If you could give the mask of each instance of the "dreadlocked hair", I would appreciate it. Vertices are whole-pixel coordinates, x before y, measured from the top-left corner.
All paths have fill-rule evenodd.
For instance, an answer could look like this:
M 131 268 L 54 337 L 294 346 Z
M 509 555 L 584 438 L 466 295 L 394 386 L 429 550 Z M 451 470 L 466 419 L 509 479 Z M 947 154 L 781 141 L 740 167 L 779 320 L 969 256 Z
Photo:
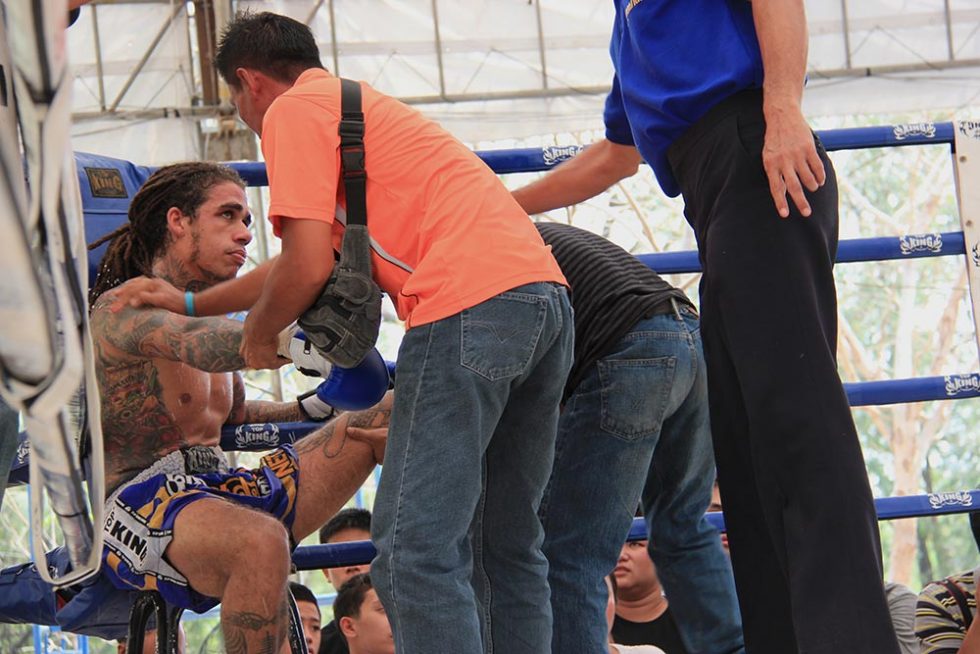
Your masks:
M 153 263 L 164 251 L 170 240 L 166 216 L 170 208 L 174 207 L 194 219 L 212 187 L 223 182 L 233 182 L 244 189 L 245 185 L 237 172 L 225 166 L 207 162 L 185 162 L 162 167 L 153 173 L 137 192 L 128 209 L 128 223 L 89 245 L 89 251 L 106 242 L 111 241 L 101 261 L 95 281 L 89 293 L 89 305 L 93 306 L 97 298 L 107 291 L 134 277 L 151 276 Z

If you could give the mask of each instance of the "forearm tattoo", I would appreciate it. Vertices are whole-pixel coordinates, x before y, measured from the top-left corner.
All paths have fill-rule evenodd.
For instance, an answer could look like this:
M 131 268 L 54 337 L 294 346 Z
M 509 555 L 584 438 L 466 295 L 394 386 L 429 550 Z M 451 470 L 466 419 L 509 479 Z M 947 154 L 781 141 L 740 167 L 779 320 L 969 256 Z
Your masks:
M 298 401 L 286 402 L 278 402 L 255 400 L 249 400 L 244 403 L 243 418 L 242 423 L 300 422 L 306 419 L 300 410 Z

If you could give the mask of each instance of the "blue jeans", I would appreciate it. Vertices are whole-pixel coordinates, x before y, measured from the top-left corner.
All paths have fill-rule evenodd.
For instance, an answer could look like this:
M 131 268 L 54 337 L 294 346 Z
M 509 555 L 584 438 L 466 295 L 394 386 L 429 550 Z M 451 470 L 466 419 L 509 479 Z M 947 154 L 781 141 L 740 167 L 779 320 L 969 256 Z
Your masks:
M 453 316 L 408 330 L 399 351 L 397 386 L 384 465 L 372 522 L 372 536 L 379 552 L 370 572 L 378 594 L 388 613 L 398 654 L 427 654 L 431 652 L 521 654 L 541 654 L 550 651 L 551 629 L 547 562 L 541 551 L 543 532 L 537 512 L 551 470 L 561 394 L 573 352 L 573 317 L 565 288 L 553 284 L 538 283 L 517 287 Z
M 704 519 L 715 474 L 708 412 L 705 365 L 701 349 L 698 320 L 689 308 L 641 321 L 591 370 L 570 396 L 560 417 L 553 472 L 540 511 L 546 535 L 544 550 L 549 561 L 554 621 L 553 654 L 598 654 L 608 652 L 605 613 L 607 593 L 603 578 L 614 569 L 641 497 L 649 535 L 649 549 L 687 649 L 692 654 L 724 654 L 743 651 L 741 626 L 732 572 L 716 530 Z

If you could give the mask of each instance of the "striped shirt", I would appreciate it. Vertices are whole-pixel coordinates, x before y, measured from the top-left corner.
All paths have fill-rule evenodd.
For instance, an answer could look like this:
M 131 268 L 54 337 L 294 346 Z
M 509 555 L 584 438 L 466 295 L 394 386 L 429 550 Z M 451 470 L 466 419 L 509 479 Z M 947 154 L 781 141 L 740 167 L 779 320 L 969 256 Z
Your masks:
M 664 308 L 672 296 L 684 304 L 692 306 L 684 292 L 673 287 L 630 253 L 598 235 L 566 224 L 537 222 L 536 227 L 553 254 L 570 286 L 575 330 L 574 362 L 566 385 L 564 400 L 568 398 L 598 359 L 606 355 L 640 320 L 668 310 Z
M 977 613 L 977 581 L 980 576 L 980 567 L 927 585 L 919 595 L 916 608 L 915 627 L 916 634 L 921 643 L 920 654 L 954 654 L 958 652 L 964 640 L 969 626 Z

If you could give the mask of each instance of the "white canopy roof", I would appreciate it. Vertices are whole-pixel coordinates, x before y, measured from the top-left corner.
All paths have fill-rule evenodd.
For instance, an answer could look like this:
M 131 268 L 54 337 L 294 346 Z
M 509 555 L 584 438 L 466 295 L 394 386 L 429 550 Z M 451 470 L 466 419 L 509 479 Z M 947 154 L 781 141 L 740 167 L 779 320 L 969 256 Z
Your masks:
M 609 0 L 267 0 L 216 0 L 212 14 L 203 0 L 94 0 L 68 33 L 75 78 L 75 148 L 150 163 L 205 157 L 209 137 L 235 126 L 225 96 L 213 86 L 213 74 L 208 63 L 216 32 L 235 8 L 277 11 L 309 23 L 319 41 L 324 64 L 335 73 L 367 81 L 380 90 L 416 105 L 470 144 L 601 128 L 601 106 L 612 74 L 607 49 L 614 4 Z M 951 110 L 967 116 L 980 99 L 980 0 L 806 0 L 810 31 L 809 80 L 804 106 L 811 116 L 869 113 L 910 113 L 918 120 L 948 117 Z

